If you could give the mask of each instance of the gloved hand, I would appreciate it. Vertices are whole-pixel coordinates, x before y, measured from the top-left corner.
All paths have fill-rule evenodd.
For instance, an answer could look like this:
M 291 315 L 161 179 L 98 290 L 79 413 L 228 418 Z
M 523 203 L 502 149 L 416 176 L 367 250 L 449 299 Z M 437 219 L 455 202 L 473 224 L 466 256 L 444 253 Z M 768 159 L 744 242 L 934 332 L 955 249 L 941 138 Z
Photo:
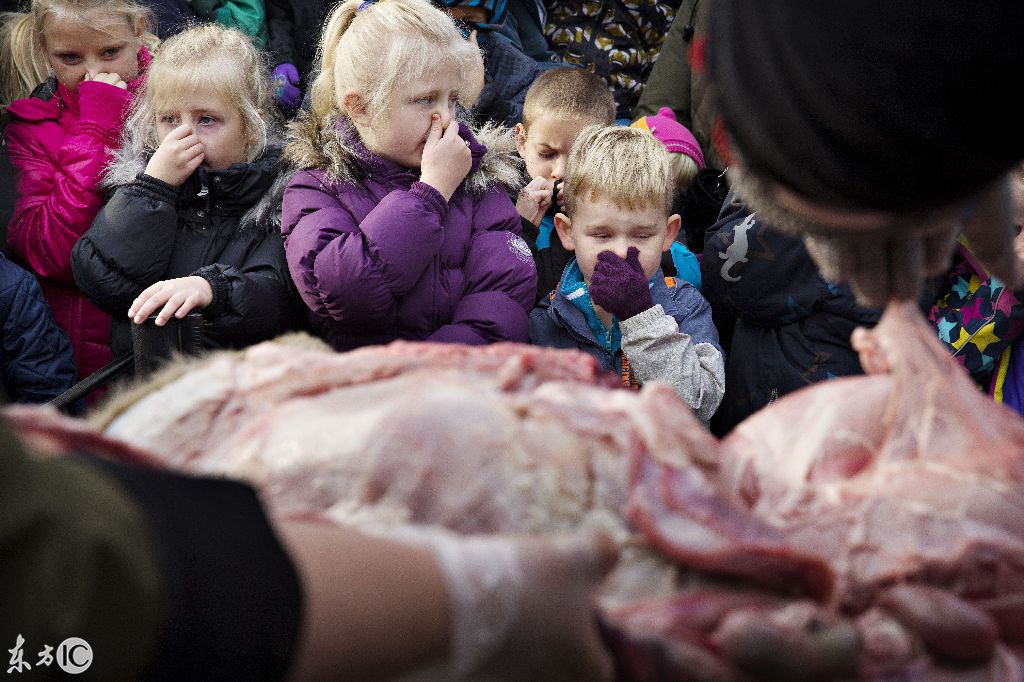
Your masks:
M 299 88 L 300 78 L 295 66 L 290 63 L 283 63 L 276 66 L 273 71 L 272 76 L 275 97 L 281 108 L 292 110 L 297 109 L 301 102 L 301 92 Z
M 413 542 L 424 543 L 434 551 L 448 585 L 452 624 L 449 656 L 442 669 L 432 671 L 439 679 L 612 679 L 612 662 L 597 630 L 595 595 L 598 584 L 617 560 L 618 550 L 609 536 L 596 534 L 550 538 L 513 538 L 497 536 L 460 537 L 437 529 L 423 529 L 421 538 Z
M 625 261 L 610 251 L 599 252 L 589 287 L 590 296 L 594 303 L 614 315 L 620 320 L 628 319 L 654 306 L 648 280 L 639 261 L 639 250 L 635 247 L 629 247 Z

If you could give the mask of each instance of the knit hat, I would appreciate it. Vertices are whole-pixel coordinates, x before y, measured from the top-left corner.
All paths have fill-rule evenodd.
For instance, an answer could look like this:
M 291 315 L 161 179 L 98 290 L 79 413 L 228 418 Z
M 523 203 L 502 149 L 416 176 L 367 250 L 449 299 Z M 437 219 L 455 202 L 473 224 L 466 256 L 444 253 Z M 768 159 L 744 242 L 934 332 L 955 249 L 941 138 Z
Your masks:
M 704 158 L 699 144 L 689 129 L 677 122 L 674 112 L 669 107 L 661 107 L 656 115 L 641 117 L 629 126 L 648 131 L 664 145 L 669 152 L 683 154 L 690 157 L 696 163 L 698 170 L 703 169 L 705 165 Z
M 974 3 L 951 0 L 920 2 L 823 2 L 819 0 L 781 0 L 774 2 L 719 0 L 712 9 L 708 39 L 708 69 L 726 129 L 749 172 L 771 180 L 811 200 L 839 207 L 904 212 L 920 211 L 952 203 L 986 187 L 1024 157 L 1024 131 L 1019 110 L 1009 104 L 1009 74 L 1024 73 L 1024 3 L 1014 0 Z

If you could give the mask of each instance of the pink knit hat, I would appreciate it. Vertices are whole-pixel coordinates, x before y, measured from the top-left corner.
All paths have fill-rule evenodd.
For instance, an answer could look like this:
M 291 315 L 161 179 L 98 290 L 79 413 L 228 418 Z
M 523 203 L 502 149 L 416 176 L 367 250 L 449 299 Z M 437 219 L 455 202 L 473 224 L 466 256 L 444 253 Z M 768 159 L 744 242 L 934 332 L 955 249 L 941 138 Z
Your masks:
M 705 164 L 703 155 L 700 146 L 689 129 L 677 122 L 674 112 L 669 107 L 663 107 L 658 110 L 657 115 L 642 117 L 629 126 L 647 131 L 653 134 L 671 153 L 680 153 L 690 157 L 696 164 L 699 170 L 704 168 Z

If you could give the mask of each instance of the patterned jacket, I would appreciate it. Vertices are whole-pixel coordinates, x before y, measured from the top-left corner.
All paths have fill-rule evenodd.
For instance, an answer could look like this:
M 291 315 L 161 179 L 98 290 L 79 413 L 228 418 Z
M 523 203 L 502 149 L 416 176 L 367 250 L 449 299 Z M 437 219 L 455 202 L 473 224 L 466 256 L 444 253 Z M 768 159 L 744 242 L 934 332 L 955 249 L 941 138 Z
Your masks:
M 1000 371 L 1005 375 L 1005 364 L 1009 361 L 1011 344 L 1024 332 L 1024 304 L 999 280 L 989 276 L 971 252 L 966 238 L 961 237 L 951 270 L 946 275 L 939 297 L 929 311 L 929 318 L 936 328 L 940 341 L 946 345 L 952 355 L 981 387 L 991 391 Z
M 567 2 L 546 3 L 548 10 L 545 31 L 548 41 L 566 63 L 580 65 L 608 79 L 617 107 L 617 119 L 632 119 L 634 109 L 682 0 L 639 0 L 632 2 L 609 0 L 571 0 Z

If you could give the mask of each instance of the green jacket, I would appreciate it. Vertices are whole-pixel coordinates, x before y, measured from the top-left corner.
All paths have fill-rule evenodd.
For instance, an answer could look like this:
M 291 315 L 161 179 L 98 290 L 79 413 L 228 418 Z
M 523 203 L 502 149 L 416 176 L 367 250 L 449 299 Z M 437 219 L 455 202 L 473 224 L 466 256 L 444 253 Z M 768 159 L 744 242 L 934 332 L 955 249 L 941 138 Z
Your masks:
M 230 28 L 236 28 L 251 36 L 257 48 L 264 49 L 268 41 L 265 3 L 261 0 L 190 0 L 190 4 L 197 14 L 202 18 L 209 21 L 214 21 Z
M 85 639 L 94 655 L 87 679 L 138 679 L 155 648 L 160 620 L 165 610 L 163 582 L 151 531 L 141 508 L 117 482 L 80 457 L 63 457 L 44 460 L 30 459 L 4 425 L 0 423 L 0 615 L 0 643 L 9 651 L 21 640 L 21 660 L 31 666 L 31 680 L 67 678 L 55 661 L 48 666 L 40 665 L 40 654 L 49 646 L 55 659 L 62 642 L 71 636 Z
M 683 0 L 677 12 L 641 95 L 633 116 L 634 120 L 643 116 L 655 115 L 660 107 L 666 106 L 673 110 L 679 123 L 691 130 L 701 147 L 707 166 L 720 169 L 725 169 L 730 162 L 721 120 L 709 89 L 704 67 L 707 47 L 707 32 L 713 0 Z M 684 38 L 689 26 L 693 32 L 689 42 Z

